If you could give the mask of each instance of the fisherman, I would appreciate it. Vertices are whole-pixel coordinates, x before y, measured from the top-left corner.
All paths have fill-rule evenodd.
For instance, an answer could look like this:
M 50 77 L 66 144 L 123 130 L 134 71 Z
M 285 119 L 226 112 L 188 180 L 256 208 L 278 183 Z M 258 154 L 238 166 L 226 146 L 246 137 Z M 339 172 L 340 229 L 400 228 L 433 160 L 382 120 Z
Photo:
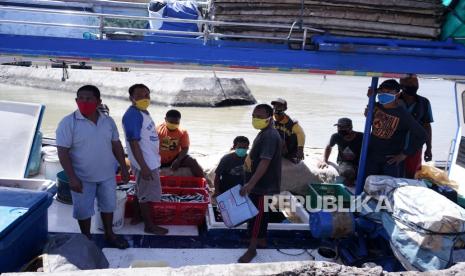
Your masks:
M 243 167 L 245 159 L 247 155 L 247 151 L 249 147 L 249 141 L 247 137 L 243 136 L 237 136 L 233 142 L 232 152 L 225 155 L 221 158 L 220 162 L 215 171 L 215 181 L 214 179 L 215 192 L 213 196 L 215 197 L 223 193 L 236 185 L 244 183 L 244 172 Z
M 157 132 L 161 142 L 160 144 L 161 166 L 170 168 L 174 171 L 181 167 L 189 167 L 194 177 L 204 177 L 204 173 L 203 170 L 196 160 L 188 154 L 190 144 L 188 132 L 185 130 L 180 128 L 181 113 L 177 110 L 172 109 L 167 112 L 165 116 L 165 122 L 161 124 L 157 127 Z
M 337 155 L 338 171 L 340 176 L 344 177 L 344 184 L 347 186 L 353 186 L 357 175 L 358 168 L 361 149 L 363 138 L 363 133 L 354 131 L 353 130 L 352 120 L 348 118 L 340 118 L 335 126 L 337 126 L 337 132 L 332 135 L 328 144 L 325 149 L 323 161 L 319 165 L 320 168 L 324 168 L 328 166 L 328 160 L 334 145 L 338 145 L 338 157 Z
M 398 102 L 400 95 L 400 86 L 398 82 L 392 78 L 383 82 L 378 88 L 378 102 L 375 106 L 370 140 L 366 165 L 366 176 L 373 175 L 386 175 L 394 177 L 404 177 L 405 170 L 404 163 L 406 157 L 413 154 L 419 150 L 425 142 L 427 135 L 423 128 Z M 406 138 L 410 132 L 408 141 Z
M 106 115 L 109 116 L 109 111 L 110 113 L 109 107 L 105 104 L 101 103 L 101 104 L 97 106 L 97 111 Z
M 129 89 L 129 98 L 132 104 L 127 110 L 124 115 L 122 121 L 127 143 L 127 150 L 131 165 L 136 177 L 136 194 L 140 209 L 140 214 L 145 225 L 144 232 L 160 235 L 164 235 L 168 233 L 168 229 L 155 225 L 152 220 L 154 216 L 150 202 L 161 202 L 161 188 L 159 168 L 160 167 L 159 138 L 156 131 L 156 126 L 147 109 L 150 104 L 150 91 L 148 87 L 143 84 L 134 84 Z M 135 224 L 134 220 L 131 224 Z
M 424 160 L 427 162 L 432 160 L 432 131 L 431 124 L 433 120 L 431 105 L 428 99 L 417 94 L 419 86 L 418 79 L 415 75 L 409 74 L 408 76 L 400 79 L 400 84 L 402 91 L 400 98 L 401 102 L 418 123 L 423 126 L 427 134 L 426 146 L 426 150 L 424 154 Z M 414 178 L 416 171 L 421 170 L 422 156 L 422 150 L 421 148 L 413 154 L 408 156 L 405 160 L 406 176 L 408 178 Z
M 296 163 L 297 163 L 304 159 L 304 154 L 305 134 L 303 130 L 299 124 L 296 120 L 292 120 L 285 112 L 287 109 L 287 101 L 281 98 L 279 98 L 271 102 L 272 107 L 273 105 L 274 117 L 274 126 L 278 131 L 283 141 L 283 148 L 282 152 L 284 157 Z
M 81 232 L 91 240 L 91 218 L 94 214 L 94 201 L 96 197 L 104 227 L 105 239 L 112 246 L 123 249 L 129 246 L 125 239 L 117 237 L 112 230 L 113 214 L 116 207 L 116 184 L 114 163 L 115 157 L 121 168 L 123 182 L 129 182 L 129 174 L 126 167 L 123 149 L 119 137 L 117 128 L 112 118 L 102 113 L 97 111 L 97 106 L 101 103 L 100 92 L 98 88 L 92 85 L 85 85 L 78 89 L 76 101 L 78 109 L 61 120 L 56 131 L 56 141 L 60 162 L 68 177 L 73 203 L 73 217 L 78 220 Z
M 257 254 L 257 245 L 266 246 L 266 239 L 269 211 L 264 209 L 264 197 L 280 193 L 281 175 L 282 160 L 281 158 L 282 142 L 279 133 L 273 126 L 273 111 L 272 107 L 266 104 L 259 104 L 254 108 L 252 116 L 252 126 L 259 131 L 254 141 L 251 149 L 244 166 L 245 170 L 246 182 L 239 192 L 243 196 L 248 195 L 259 211 L 255 217 L 248 221 L 248 232 L 250 239 L 248 250 L 239 258 L 238 262 L 243 263 L 249 263 Z

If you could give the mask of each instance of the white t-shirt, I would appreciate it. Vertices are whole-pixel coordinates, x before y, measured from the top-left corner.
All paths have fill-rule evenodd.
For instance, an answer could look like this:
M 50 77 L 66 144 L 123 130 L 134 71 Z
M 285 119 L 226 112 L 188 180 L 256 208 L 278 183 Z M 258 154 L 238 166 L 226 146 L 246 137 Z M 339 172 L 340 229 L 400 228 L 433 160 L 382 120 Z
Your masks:
M 140 171 L 141 168 L 135 159 L 130 146 L 130 141 L 138 141 L 145 161 L 148 167 L 152 170 L 159 168 L 161 164 L 159 149 L 159 138 L 156 131 L 156 126 L 149 113 L 141 111 L 134 106 L 130 106 L 125 113 L 122 120 L 126 139 L 126 145 L 128 156 L 132 166 Z

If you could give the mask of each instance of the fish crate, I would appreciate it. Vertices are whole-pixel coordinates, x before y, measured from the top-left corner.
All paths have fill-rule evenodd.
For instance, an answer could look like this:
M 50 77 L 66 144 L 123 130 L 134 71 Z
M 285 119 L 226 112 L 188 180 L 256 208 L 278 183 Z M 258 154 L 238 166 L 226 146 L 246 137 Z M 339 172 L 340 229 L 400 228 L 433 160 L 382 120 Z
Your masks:
M 342 203 L 344 208 L 349 208 L 351 203 L 351 198 L 352 194 L 347 190 L 343 184 L 327 184 L 323 183 L 323 184 L 308 184 L 309 190 L 309 196 L 310 204 L 311 209 L 316 209 L 317 207 L 322 208 L 324 202 L 324 198 L 330 196 L 336 198 L 336 204 L 339 204 L 339 199 L 343 198 L 342 199 L 343 203 Z M 305 206 L 309 206 L 308 201 Z M 321 202 L 319 205 L 319 201 Z
M 169 202 L 165 201 L 159 202 L 154 202 L 150 203 L 153 213 L 153 223 L 160 225 L 199 225 L 203 223 L 205 219 L 205 215 L 210 201 L 208 193 L 205 189 L 187 188 L 180 188 L 162 187 L 162 194 L 170 194 L 182 196 L 199 194 L 203 196 L 202 202 Z M 132 217 L 134 212 L 133 207 L 135 206 L 134 201 L 136 199 L 134 195 L 128 195 L 126 206 L 126 217 Z
M 168 187 L 189 188 L 206 188 L 207 184 L 206 178 L 198 177 L 174 176 L 160 176 L 161 185 L 164 187 Z

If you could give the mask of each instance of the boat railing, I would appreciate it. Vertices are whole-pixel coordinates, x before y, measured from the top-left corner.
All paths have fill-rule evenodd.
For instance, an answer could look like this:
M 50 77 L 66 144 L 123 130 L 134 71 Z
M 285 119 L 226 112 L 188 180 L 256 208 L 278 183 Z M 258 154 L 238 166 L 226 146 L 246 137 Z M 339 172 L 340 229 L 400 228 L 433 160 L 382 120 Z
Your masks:
M 304 50 L 309 32 L 314 33 L 324 33 L 325 31 L 320 29 L 304 26 L 296 21 L 291 25 L 281 24 L 271 24 L 244 22 L 237 22 L 221 21 L 201 19 L 183 19 L 163 17 L 161 18 L 142 16 L 125 15 L 101 13 L 47 9 L 22 7 L 4 6 L 0 6 L 0 10 L 5 11 L 30 12 L 49 14 L 59 14 L 73 16 L 86 16 L 98 18 L 99 25 L 89 25 L 75 24 L 21 20 L 0 19 L 0 24 L 14 24 L 74 28 L 93 29 L 98 30 L 98 39 L 104 39 L 104 34 L 115 32 L 134 32 L 152 34 L 190 36 L 195 36 L 203 38 L 205 44 L 210 40 L 214 39 L 229 38 L 240 39 L 263 40 L 289 42 L 301 42 Z M 202 26 L 201 31 L 196 32 L 134 28 L 105 26 L 105 19 L 139 20 L 152 21 L 158 21 L 174 23 L 193 23 Z M 228 34 L 218 32 L 213 29 L 216 27 L 221 27 L 223 26 L 253 28 L 266 28 L 287 30 L 288 35 L 279 37 L 275 36 L 246 35 Z M 291 34 L 296 30 L 302 31 L 302 37 L 296 37 Z

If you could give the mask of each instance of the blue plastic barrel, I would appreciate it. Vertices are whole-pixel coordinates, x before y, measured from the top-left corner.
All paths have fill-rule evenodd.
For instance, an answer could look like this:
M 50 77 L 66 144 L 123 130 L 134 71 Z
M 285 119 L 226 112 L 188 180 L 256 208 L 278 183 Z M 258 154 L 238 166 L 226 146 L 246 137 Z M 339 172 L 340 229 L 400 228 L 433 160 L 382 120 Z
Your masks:
M 311 215 L 309 223 L 311 232 L 313 237 L 318 238 L 339 238 L 346 237 L 352 235 L 355 231 L 355 222 L 354 217 L 352 213 L 342 212 L 332 212 L 320 211 L 312 214 Z
M 333 230 L 333 222 L 332 215 L 330 212 L 320 211 L 319 212 L 313 213 L 311 214 L 309 223 L 312 236 L 316 238 L 329 238 L 332 236 Z
M 69 179 L 65 172 L 66 171 L 62 171 L 57 174 L 57 200 L 63 203 L 68 204 L 72 204 L 72 199 L 71 192 L 69 184 Z

